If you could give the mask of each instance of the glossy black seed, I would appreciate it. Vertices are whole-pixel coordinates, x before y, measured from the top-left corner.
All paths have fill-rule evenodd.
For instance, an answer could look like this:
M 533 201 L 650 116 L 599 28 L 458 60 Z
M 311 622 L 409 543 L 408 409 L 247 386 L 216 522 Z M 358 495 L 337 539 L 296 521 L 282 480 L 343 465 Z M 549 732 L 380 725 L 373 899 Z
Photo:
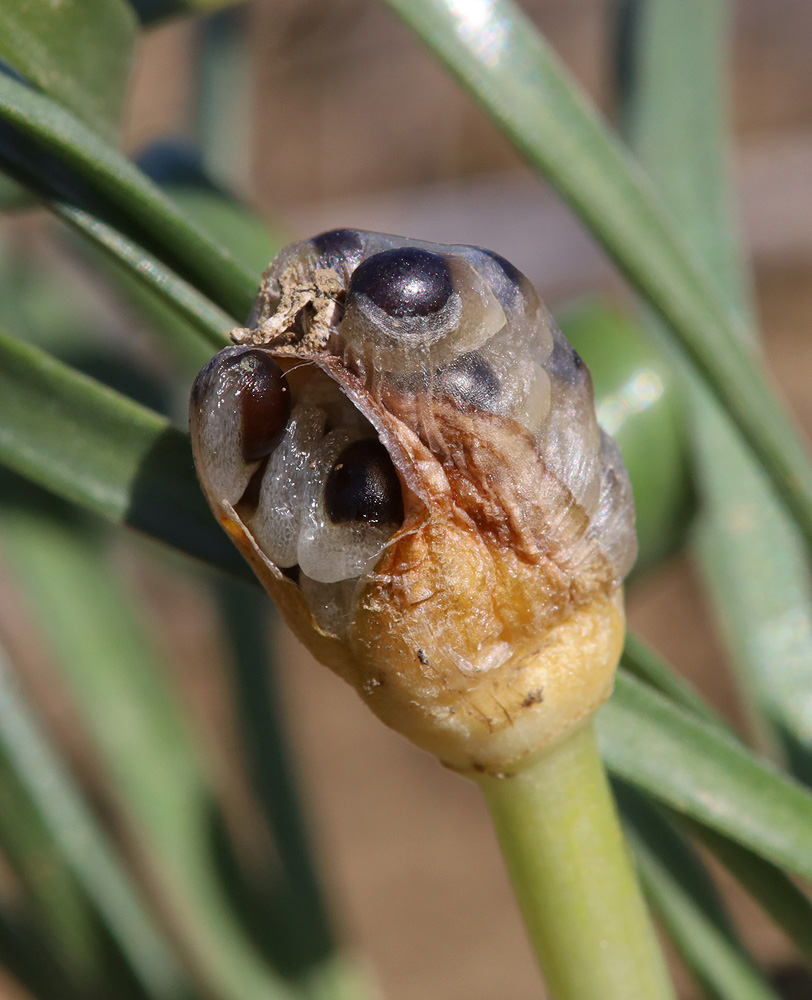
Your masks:
M 482 409 L 492 408 L 501 390 L 501 382 L 493 370 L 481 356 L 473 352 L 463 355 L 442 371 L 440 383 L 443 392 L 450 396 L 457 403 Z
M 291 394 L 287 380 L 278 364 L 265 352 L 250 348 L 230 360 L 228 367 L 232 369 L 241 423 L 242 454 L 246 462 L 256 461 L 270 454 L 279 442 L 289 419 L 291 410 Z
M 400 484 L 392 462 L 384 446 L 374 438 L 351 443 L 345 447 L 327 478 L 324 497 L 327 514 L 334 523 L 360 521 L 375 524 L 401 524 L 404 516 L 403 502 Z
M 587 367 L 577 351 L 563 338 L 556 337 L 553 351 L 547 364 L 550 374 L 569 385 L 575 386 L 587 384 L 590 377 Z
M 447 302 L 453 291 L 453 284 L 449 268 L 442 256 L 419 248 L 409 247 L 389 250 L 373 255 L 362 262 L 355 271 L 350 282 L 350 295 L 364 294 L 376 305 L 393 318 L 426 316 L 438 312 Z
M 513 264 L 496 252 L 481 247 L 483 253 L 496 263 L 503 272 L 506 278 L 513 284 L 517 286 L 520 284 L 524 276 Z
M 358 262 L 363 252 L 363 246 L 362 241 L 357 231 L 345 228 L 327 231 L 313 238 L 312 242 L 327 266 L 337 267 L 343 264 L 351 270 Z

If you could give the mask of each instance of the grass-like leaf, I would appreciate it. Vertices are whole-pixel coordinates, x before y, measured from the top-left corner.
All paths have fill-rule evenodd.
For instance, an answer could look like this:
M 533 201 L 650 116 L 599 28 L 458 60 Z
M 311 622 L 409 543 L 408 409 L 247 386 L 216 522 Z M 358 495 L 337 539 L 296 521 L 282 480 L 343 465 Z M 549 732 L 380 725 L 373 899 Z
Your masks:
M 164 903 L 204 979 L 221 996 L 233 1000 L 285 998 L 294 994 L 255 951 L 219 882 L 210 833 L 218 815 L 185 721 L 162 681 L 167 667 L 156 662 L 150 643 L 132 609 L 132 596 L 125 594 L 91 534 L 46 511 L 34 496 L 26 505 L 9 505 L 4 512 L 0 541 L 8 565 L 37 616 L 44 635 L 66 677 L 69 689 L 144 853 L 164 888 Z
M 148 996 L 156 1000 L 191 998 L 195 993 L 137 893 L 121 863 L 57 754 L 44 736 L 21 696 L 5 653 L 0 649 L 0 743 L 20 781 L 26 788 L 60 850 L 102 916 L 111 934 L 130 962 L 132 969 Z
M 693 832 L 785 932 L 804 956 L 812 956 L 812 903 L 776 865 L 737 843 L 727 835 L 722 835 L 699 823 L 686 821 Z M 634 635 L 627 634 L 621 667 L 625 672 L 664 694 L 675 704 L 684 708 L 715 729 L 724 738 L 730 739 L 732 734 L 723 721 L 695 690 L 670 669 Z
M 812 680 L 812 586 L 797 530 L 775 499 L 762 472 L 739 440 L 726 415 L 696 380 L 691 380 L 695 454 L 704 502 L 699 526 L 697 550 L 718 619 L 748 695 L 744 700 L 751 710 L 757 732 L 772 724 L 800 777 L 812 781 L 812 744 L 805 707 Z M 723 76 L 728 4 L 689 0 L 676 5 L 665 0 L 649 0 L 635 7 L 623 76 L 632 82 L 624 116 L 631 143 L 674 211 L 687 237 L 705 262 L 732 309 L 750 312 L 744 271 L 735 242 L 735 227 L 727 195 L 727 128 Z
M 61 0 L 56 5 L 48 0 L 4 0 L 0 7 L 0 59 L 100 133 L 111 139 L 117 134 L 127 86 L 132 53 L 137 31 L 133 12 L 125 0 Z
M 608 768 L 615 774 L 678 811 L 750 849 L 762 857 L 805 878 L 812 878 L 812 796 L 801 786 L 768 763 L 760 761 L 732 737 L 680 707 L 644 683 L 620 671 L 613 697 L 598 713 L 597 726 L 600 747 Z
M 737 941 L 715 895 L 708 876 L 698 858 L 671 824 L 640 795 L 629 795 L 629 790 L 620 789 L 619 801 L 622 805 L 625 831 L 634 851 L 635 859 L 643 888 L 669 935 L 692 972 L 715 1000 L 778 1000 L 778 995 L 767 983 Z
M 39 350 L 0 334 L 0 461 L 34 482 L 115 522 L 125 524 L 208 563 L 250 580 L 252 573 L 214 521 L 196 480 L 188 437 L 158 415 L 63 364 Z
M 527 159 L 549 179 L 587 225 L 631 283 L 661 317 L 752 448 L 804 534 L 808 550 L 812 548 L 812 472 L 806 448 L 740 343 L 744 317 L 730 310 L 706 273 L 700 271 L 680 232 L 640 168 L 603 123 L 533 25 L 510 0 L 493 0 L 487 4 L 463 4 L 450 0 L 386 0 L 471 91 Z
M 168 268 L 149 256 L 142 248 L 103 221 L 83 210 L 67 205 L 54 205 L 56 212 L 155 296 L 185 322 L 203 342 L 209 353 L 214 353 L 229 343 L 227 334 L 234 324 L 231 318 Z
M 17 179 L 31 186 L 40 196 L 90 211 L 141 245 L 201 291 L 225 312 L 241 321 L 247 316 L 259 285 L 259 276 L 246 271 L 226 250 L 189 222 L 178 208 L 136 166 L 75 117 L 48 98 L 0 72 L 0 119 L 7 124 L 0 134 L 0 164 L 4 163 Z

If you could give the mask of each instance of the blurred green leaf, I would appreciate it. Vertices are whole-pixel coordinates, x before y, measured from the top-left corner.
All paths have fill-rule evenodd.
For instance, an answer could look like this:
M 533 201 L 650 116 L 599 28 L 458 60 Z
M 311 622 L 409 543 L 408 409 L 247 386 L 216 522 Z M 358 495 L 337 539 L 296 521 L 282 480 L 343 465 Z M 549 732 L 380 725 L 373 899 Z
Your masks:
M 698 372 L 723 405 L 763 465 L 773 485 L 802 530 L 808 551 L 812 553 L 812 467 L 804 444 L 741 345 L 740 333 L 746 318 L 730 309 L 707 273 L 700 271 L 678 228 L 639 167 L 605 125 L 527 17 L 509 0 L 492 0 L 487 5 L 463 4 L 453 0 L 386 0 L 389 4 L 454 72 L 530 162 L 546 176 L 594 234 L 631 283 L 665 321 Z
M 36 199 L 21 185 L 6 176 L 0 175 L 0 212 L 5 213 L 29 207 L 36 204 Z
M 670 823 L 642 796 L 633 794 L 633 789 L 616 788 L 623 813 L 625 831 L 634 851 L 636 864 L 645 893 L 689 968 L 715 1000 L 778 1000 L 778 995 L 767 983 L 736 940 L 708 875 L 699 859 Z
M 667 666 L 631 632 L 627 632 L 621 663 L 626 671 L 664 694 L 674 702 L 686 708 L 703 720 L 722 727 L 721 719 L 696 690 L 682 677 L 675 671 Z
M 683 545 L 694 507 L 687 438 L 681 389 L 663 356 L 648 343 L 639 329 L 617 311 L 598 301 L 590 301 L 574 305 L 556 316 L 563 333 L 587 362 L 593 377 L 596 407 L 601 426 L 613 436 L 621 449 L 634 491 L 639 554 L 634 573 L 640 574 Z
M 23 887 L 31 914 L 36 917 L 38 932 L 55 964 L 61 967 L 66 983 L 66 989 L 91 991 L 98 953 L 91 910 L 74 875 L 65 864 L 58 845 L 4 747 L 0 747 L 0 846 L 3 856 Z
M 121 271 L 173 314 L 176 322 L 168 322 L 164 332 L 178 340 L 182 335 L 184 344 L 195 343 L 201 365 L 206 359 L 229 343 L 228 332 L 234 325 L 230 317 L 170 270 L 148 255 L 142 248 L 99 219 L 86 212 L 67 205 L 55 205 L 55 211 L 59 215 L 120 267 Z
M 173 17 L 192 14 L 207 14 L 242 2 L 242 0 L 130 0 L 130 4 L 134 9 L 141 23 L 146 26 L 151 26 Z
M 0 649 L 0 749 L 7 757 L 19 780 L 23 784 L 64 857 L 98 910 L 149 997 L 158 1000 L 193 998 L 194 991 L 144 905 L 104 832 L 97 823 L 71 776 L 42 732 L 21 696 L 5 653 Z
M 4 0 L 0 7 L 0 59 L 106 138 L 112 140 L 117 134 L 125 97 L 136 32 L 136 22 L 131 9 L 125 0 L 45 0 Z
M 40 929 L 27 913 L 3 906 L 0 910 L 0 963 L 6 973 L 10 973 L 36 1000 L 89 1000 L 91 995 L 86 988 L 77 987 L 67 969 L 62 965 L 53 949 L 53 942 L 40 933 Z
M 812 797 L 804 787 L 755 756 L 732 737 L 621 670 L 612 699 L 597 713 L 597 729 L 600 749 L 610 771 L 668 806 L 746 847 L 765 859 L 806 878 L 812 878 Z
M 235 1000 L 270 1000 L 294 995 L 247 941 L 219 883 L 209 833 L 215 806 L 183 718 L 162 681 L 167 667 L 156 662 L 152 646 L 132 608 L 133 596 L 126 594 L 105 560 L 103 551 L 81 527 L 48 514 L 35 502 L 5 507 L 0 538 L 2 549 L 24 596 L 29 600 L 56 659 L 68 678 L 69 688 L 142 850 L 163 889 L 164 903 L 199 973 L 218 996 Z
M 113 229 L 92 216 L 70 207 L 56 209 L 97 247 L 117 263 L 109 271 L 111 279 L 127 299 L 154 328 L 185 374 L 195 375 L 211 356 L 228 342 L 224 336 L 235 324 L 205 298 Z M 192 223 L 211 233 L 245 269 L 258 273 L 264 270 L 286 240 L 265 224 L 237 198 L 213 184 L 203 173 L 197 157 L 182 145 L 163 143 L 149 149 L 140 159 L 141 167 L 181 209 Z M 93 260 L 98 265 L 103 263 L 97 254 Z
M 254 577 L 212 516 L 196 481 L 188 437 L 153 412 L 108 389 L 36 349 L 0 334 L 0 461 L 49 490 L 115 522 L 122 523 L 247 580 Z
M 687 828 L 709 849 L 728 871 L 787 935 L 807 962 L 812 962 L 812 904 L 809 899 L 784 872 L 727 837 L 722 836 L 708 827 L 687 821 Z
M 696 548 L 717 616 L 742 682 L 755 731 L 774 743 L 776 730 L 799 776 L 812 783 L 812 587 L 799 533 L 773 495 L 763 473 L 742 446 L 728 418 L 698 382 L 691 379 L 694 445 L 703 501 Z M 728 193 L 727 118 L 724 78 L 728 3 L 690 0 L 675 5 L 665 0 L 637 0 L 634 7 L 624 75 L 631 83 L 624 116 L 630 141 L 676 214 L 685 233 L 710 270 L 732 309 L 751 311 Z
M 250 311 L 259 283 L 259 275 L 248 272 L 222 247 L 190 223 L 179 209 L 135 165 L 69 113 L 44 96 L 0 72 L 0 119 L 6 124 L 0 132 L 0 163 L 43 198 L 86 211 L 117 229 L 166 264 L 227 313 L 242 321 Z
M 701 824 L 685 821 L 694 833 L 795 943 L 801 953 L 812 958 L 812 903 L 779 868 L 733 840 Z M 718 730 L 721 735 L 731 738 L 732 734 L 720 717 L 690 686 L 632 634 L 627 634 L 622 661 L 622 670 L 652 687 Z

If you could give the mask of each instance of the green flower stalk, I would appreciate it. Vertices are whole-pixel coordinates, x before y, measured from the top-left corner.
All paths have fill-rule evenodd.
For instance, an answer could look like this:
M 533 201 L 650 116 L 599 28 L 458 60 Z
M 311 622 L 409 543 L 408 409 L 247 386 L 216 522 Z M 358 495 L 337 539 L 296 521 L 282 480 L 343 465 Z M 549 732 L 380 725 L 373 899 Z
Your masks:
M 571 842 L 594 853 L 608 828 L 619 845 L 616 821 L 590 736 L 589 718 L 610 694 L 623 640 L 622 582 L 637 554 L 631 489 L 619 452 L 596 422 L 590 372 L 551 321 L 529 281 L 502 257 L 481 248 L 437 245 L 355 230 L 336 230 L 285 248 L 267 270 L 249 322 L 197 377 L 191 403 L 192 438 L 199 478 L 214 512 L 306 646 L 353 686 L 381 719 L 452 768 L 480 779 L 510 857 L 508 828 L 537 826 L 547 816 L 550 836 L 570 838 L 575 828 L 555 819 L 548 787 L 540 810 L 511 807 L 553 772 L 564 797 L 584 800 L 581 777 L 598 807 L 598 838 L 577 837 Z M 626 860 L 620 881 L 637 901 L 649 968 L 659 962 Z M 557 997 L 655 999 L 669 993 L 609 991 L 559 991 Z M 608 927 L 623 893 L 611 891 L 601 919 Z M 619 871 L 622 845 L 603 859 Z M 589 916 L 599 946 L 598 909 Z M 588 940 L 587 924 L 567 931 Z

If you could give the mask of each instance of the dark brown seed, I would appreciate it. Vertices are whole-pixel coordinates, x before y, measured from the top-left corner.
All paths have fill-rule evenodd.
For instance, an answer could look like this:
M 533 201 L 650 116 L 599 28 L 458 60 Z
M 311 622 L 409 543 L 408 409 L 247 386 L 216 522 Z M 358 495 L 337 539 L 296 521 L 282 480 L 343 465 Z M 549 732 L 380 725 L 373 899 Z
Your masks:
M 335 523 L 358 521 L 375 524 L 400 524 L 405 516 L 400 483 L 391 460 L 384 446 L 374 438 L 351 443 L 345 447 L 327 478 L 324 497 L 326 510 L 331 520 Z
M 355 230 L 349 229 L 334 229 L 321 234 L 312 239 L 313 244 L 326 264 L 331 267 L 337 267 L 343 264 L 351 271 L 358 262 L 363 252 L 363 246 L 361 238 Z
M 460 357 L 442 371 L 440 383 L 443 391 L 461 406 L 469 406 L 484 410 L 492 408 L 497 401 L 501 388 L 500 380 L 485 360 L 475 353 L 471 352 Z
M 291 393 L 287 380 L 278 364 L 265 352 L 250 348 L 235 360 L 234 364 L 239 367 L 240 373 L 237 386 L 242 432 L 242 453 L 246 462 L 256 461 L 270 454 L 279 442 L 283 434 L 291 413 Z
M 441 255 L 415 247 L 407 247 L 384 251 L 367 258 L 355 270 L 350 283 L 350 295 L 364 294 L 377 306 L 392 317 L 423 317 L 438 312 L 447 302 L 453 291 L 453 283 L 447 263 Z

